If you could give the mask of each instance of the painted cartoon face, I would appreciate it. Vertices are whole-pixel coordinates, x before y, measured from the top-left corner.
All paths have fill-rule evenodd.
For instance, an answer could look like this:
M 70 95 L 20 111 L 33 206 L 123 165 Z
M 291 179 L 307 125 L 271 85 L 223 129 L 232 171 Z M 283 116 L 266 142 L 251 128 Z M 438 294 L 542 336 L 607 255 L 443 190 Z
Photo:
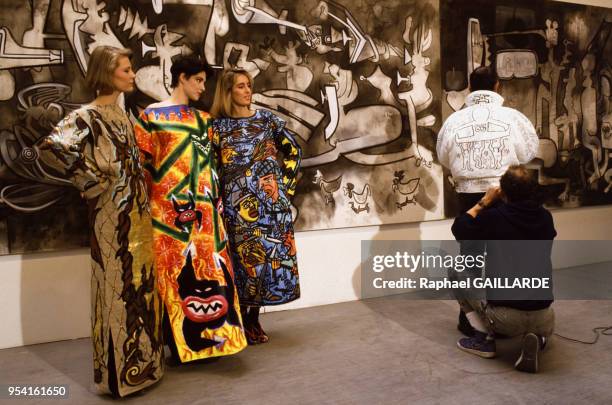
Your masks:
M 130 92 L 134 90 L 135 77 L 135 73 L 133 72 L 131 62 L 129 58 L 125 56 L 121 56 L 118 61 L 118 65 L 113 74 L 112 81 L 114 86 L 117 91 L 122 92 Z
M 242 107 L 249 107 L 251 103 L 252 91 L 252 86 L 250 81 L 248 77 L 241 74 L 237 74 L 234 79 L 234 82 L 231 91 L 232 103 L 237 106 Z
M 186 95 L 191 101 L 195 101 L 199 100 L 201 96 L 205 89 L 206 76 L 206 72 L 200 72 L 187 78 L 185 74 L 181 74 L 180 78 L 180 82 Z
M 221 154 L 222 163 L 225 164 L 229 164 L 233 162 L 234 156 L 238 154 L 235 149 L 229 148 L 224 148 L 226 149 L 222 149 Z
M 275 202 L 277 201 L 278 197 L 278 185 L 274 174 L 270 172 L 270 174 L 260 177 L 258 181 L 258 188 L 262 190 L 266 195 L 266 196 L 270 198 Z
M 259 217 L 258 206 L 258 202 L 255 196 L 250 195 L 240 200 L 238 207 L 238 213 L 245 221 L 250 222 L 255 222 Z
M 181 305 L 184 314 L 191 322 L 200 323 L 204 323 L 211 327 L 218 327 L 222 325 L 230 308 L 226 297 L 228 293 L 226 286 L 222 286 L 217 280 L 200 280 L 196 277 L 190 252 L 187 257 L 186 262 L 177 279 L 178 287 L 178 292 L 181 299 Z

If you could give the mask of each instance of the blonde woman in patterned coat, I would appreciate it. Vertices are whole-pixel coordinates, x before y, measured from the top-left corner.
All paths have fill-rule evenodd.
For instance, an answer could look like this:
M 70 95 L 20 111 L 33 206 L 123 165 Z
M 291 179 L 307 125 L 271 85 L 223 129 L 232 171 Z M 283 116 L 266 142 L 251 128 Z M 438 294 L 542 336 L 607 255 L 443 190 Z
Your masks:
M 161 302 L 155 289 L 155 275 L 152 257 L 152 229 L 144 178 L 132 126 L 126 114 L 116 102 L 121 93 L 133 90 L 135 76 L 131 66 L 129 50 L 103 46 L 94 50 L 89 61 L 86 82 L 98 95 L 94 101 L 69 114 L 57 126 L 52 133 L 37 145 L 41 159 L 56 170 L 58 175 L 68 178 L 81 192 L 89 207 L 92 269 L 92 334 L 94 361 L 94 381 L 99 391 L 123 397 L 153 384 L 161 378 L 163 373 L 163 350 L 161 330 Z
M 302 152 L 295 139 L 286 128 L 283 120 L 268 110 L 251 110 L 252 87 L 253 79 L 245 70 L 225 70 L 218 81 L 211 113 L 215 118 L 213 122 L 213 139 L 219 151 L 220 161 L 220 174 L 223 191 L 224 216 L 231 245 L 236 284 L 239 296 L 245 333 L 249 344 L 267 343 L 270 339 L 259 322 L 260 307 L 287 303 L 300 298 L 298 266 L 290 199 L 295 191 Z

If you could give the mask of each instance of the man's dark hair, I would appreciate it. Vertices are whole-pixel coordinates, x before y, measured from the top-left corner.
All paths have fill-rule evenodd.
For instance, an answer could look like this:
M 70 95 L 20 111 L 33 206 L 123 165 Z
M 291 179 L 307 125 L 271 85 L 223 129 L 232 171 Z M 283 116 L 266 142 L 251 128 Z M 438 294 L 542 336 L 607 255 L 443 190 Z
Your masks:
M 475 91 L 485 90 L 494 91 L 496 83 L 498 82 L 494 68 L 482 66 L 474 70 L 471 74 L 469 79 L 470 83 L 470 89 L 472 92 Z
M 171 87 L 175 88 L 179 82 L 179 77 L 181 73 L 185 73 L 186 79 L 201 72 L 205 72 L 207 79 L 211 77 L 214 73 L 213 69 L 204 61 L 197 56 L 193 55 L 184 56 L 180 55 L 174 59 L 170 70 L 172 76 Z
M 509 167 L 500 180 L 501 189 L 509 202 L 519 202 L 529 200 L 537 200 L 538 184 L 537 180 L 533 173 L 521 165 L 514 165 Z

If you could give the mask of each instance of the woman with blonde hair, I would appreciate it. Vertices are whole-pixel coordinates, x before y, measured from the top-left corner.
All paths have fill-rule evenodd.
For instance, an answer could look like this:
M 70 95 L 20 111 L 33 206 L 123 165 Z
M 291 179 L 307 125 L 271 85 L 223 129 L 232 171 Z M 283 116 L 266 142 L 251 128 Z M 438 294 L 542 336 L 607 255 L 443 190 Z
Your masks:
M 286 130 L 284 121 L 269 111 L 251 109 L 252 86 L 253 80 L 245 70 L 225 70 L 218 80 L 212 109 L 214 140 L 218 148 L 221 161 L 220 168 L 226 226 L 230 239 L 236 281 L 248 344 L 266 343 L 268 338 L 259 321 L 260 306 L 284 304 L 299 298 L 300 294 L 296 252 L 290 198 L 294 194 L 301 155 L 300 147 L 290 133 Z M 279 150 L 283 152 L 283 159 L 277 156 Z
M 88 65 L 86 83 L 97 96 L 92 102 L 72 112 L 59 123 L 51 134 L 38 143 L 40 158 L 79 189 L 89 208 L 91 256 L 92 260 L 92 334 L 94 361 L 94 380 L 99 391 L 122 397 L 154 384 L 163 375 L 163 351 L 161 331 L 161 303 L 155 288 L 155 276 L 152 257 L 152 233 L 148 199 L 139 154 L 130 120 L 117 102 L 120 95 L 133 90 L 135 74 L 132 69 L 129 50 L 102 45 L 92 52 Z

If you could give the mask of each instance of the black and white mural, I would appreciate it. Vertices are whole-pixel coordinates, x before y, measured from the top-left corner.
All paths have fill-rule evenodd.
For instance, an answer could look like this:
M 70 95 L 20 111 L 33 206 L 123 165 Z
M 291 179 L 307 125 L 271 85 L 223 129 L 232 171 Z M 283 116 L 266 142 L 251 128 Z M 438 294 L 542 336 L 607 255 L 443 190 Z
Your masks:
M 483 65 L 494 65 L 501 83 L 501 93 L 505 100 L 505 105 L 518 109 L 526 115 L 536 127 L 540 140 L 539 153 L 530 166 L 537 171 L 540 184 L 544 186 L 546 204 L 551 207 L 572 207 L 612 203 L 612 167 L 610 156 L 612 149 L 612 11 L 608 9 L 549 1 L 519 0 L 441 0 L 442 75 L 444 91 L 442 106 L 444 118 L 461 108 L 468 93 L 467 78 L 474 69 Z M 452 199 L 447 198 L 447 215 L 451 213 Z
M 61 249 L 87 245 L 87 212 L 76 191 L 39 161 L 31 145 L 47 133 L 63 115 L 94 98 L 84 87 L 84 76 L 90 52 L 98 45 L 122 46 L 134 50 L 137 91 L 125 97 L 126 108 L 135 116 L 143 106 L 169 96 L 171 58 L 181 54 L 200 54 L 217 69 L 236 67 L 247 69 L 255 78 L 254 107 L 271 110 L 283 118 L 304 149 L 303 167 L 295 200 L 297 230 L 321 229 L 442 219 L 455 213 L 451 179 L 446 178 L 433 152 L 437 133 L 445 117 L 463 106 L 469 73 L 477 66 L 495 64 L 507 104 L 522 111 L 534 122 L 541 140 L 537 159 L 531 164 L 545 187 L 549 206 L 570 207 L 612 203 L 612 12 L 607 9 L 541 0 L 127 0 L 0 0 L 0 216 L 0 254 Z M 207 82 L 208 91 L 198 107 L 205 109 L 211 104 L 215 78 Z
M 443 217 L 442 171 L 433 154 L 436 130 L 440 128 L 440 80 L 438 0 L 332 1 L 306 0 L 0 0 L 0 169 L 0 249 L 5 253 L 49 250 L 86 245 L 87 213 L 76 192 L 40 162 L 30 145 L 46 134 L 63 115 L 94 98 L 84 87 L 84 77 L 90 52 L 98 45 L 112 45 L 133 49 L 137 91 L 125 98 L 126 106 L 133 115 L 146 105 L 170 95 L 170 64 L 175 55 L 197 53 L 218 68 L 239 67 L 248 70 L 255 79 L 254 107 L 271 110 L 283 118 L 305 151 L 296 200 L 298 230 L 304 230 L 439 219 Z M 199 107 L 208 109 L 215 83 L 210 79 L 206 98 Z

